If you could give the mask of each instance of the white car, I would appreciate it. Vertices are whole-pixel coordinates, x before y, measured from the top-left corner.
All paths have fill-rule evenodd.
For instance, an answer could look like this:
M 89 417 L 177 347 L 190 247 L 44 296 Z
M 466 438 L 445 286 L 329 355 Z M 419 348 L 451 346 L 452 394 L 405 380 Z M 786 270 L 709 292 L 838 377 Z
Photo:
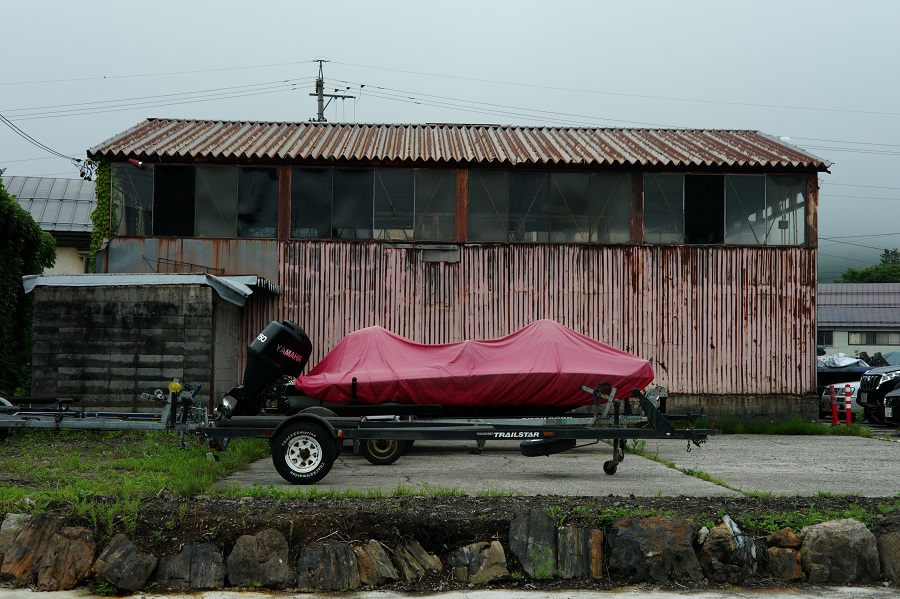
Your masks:
M 835 392 L 835 396 L 841 423 L 845 422 L 846 386 L 849 385 L 851 392 L 851 411 L 855 414 L 863 415 L 863 409 L 857 402 L 857 396 L 860 385 L 860 381 L 854 381 L 833 385 Z M 829 386 L 825 388 L 820 398 L 819 407 L 820 414 L 827 419 L 831 414 L 831 398 Z

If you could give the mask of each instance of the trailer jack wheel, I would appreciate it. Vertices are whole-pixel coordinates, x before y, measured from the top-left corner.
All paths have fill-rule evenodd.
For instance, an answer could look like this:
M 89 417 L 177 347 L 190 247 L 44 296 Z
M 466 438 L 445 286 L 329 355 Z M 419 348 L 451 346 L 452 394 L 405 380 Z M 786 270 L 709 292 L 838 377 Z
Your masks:
M 398 440 L 388 439 L 372 439 L 362 442 L 360 450 L 364 457 L 373 465 L 388 465 L 397 461 L 407 449 L 407 442 Z
M 617 464 L 612 461 L 606 461 L 603 466 L 604 473 L 608 475 L 614 475 L 617 470 Z

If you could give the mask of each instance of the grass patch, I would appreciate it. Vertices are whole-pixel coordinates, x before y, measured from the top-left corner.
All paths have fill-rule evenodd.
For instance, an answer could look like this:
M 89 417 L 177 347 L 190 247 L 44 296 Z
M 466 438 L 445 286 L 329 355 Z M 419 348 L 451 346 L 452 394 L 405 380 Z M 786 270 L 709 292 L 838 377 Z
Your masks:
M 4 441 L 0 453 L 0 472 L 5 473 L 0 482 L 0 507 L 19 502 L 27 497 L 34 511 L 40 511 L 52 502 L 66 502 L 79 507 L 94 496 L 107 500 L 131 500 L 155 494 L 163 490 L 179 497 L 189 497 L 209 491 L 216 481 L 269 453 L 268 443 L 263 440 L 234 440 L 218 461 L 208 460 L 206 448 L 195 442 L 185 450 L 179 448 L 177 434 L 162 431 L 146 432 L 114 431 L 97 432 L 65 430 L 59 431 L 27 430 L 18 432 Z
M 798 417 L 775 421 L 757 420 L 746 420 L 735 417 L 729 417 L 718 421 L 715 427 L 719 434 L 755 434 L 778 435 L 818 435 L 855 436 L 867 438 L 873 437 L 871 430 L 868 426 L 858 423 L 849 425 L 832 426 L 826 423 L 810 422 Z M 711 428 L 713 423 L 708 418 L 696 422 L 697 428 Z

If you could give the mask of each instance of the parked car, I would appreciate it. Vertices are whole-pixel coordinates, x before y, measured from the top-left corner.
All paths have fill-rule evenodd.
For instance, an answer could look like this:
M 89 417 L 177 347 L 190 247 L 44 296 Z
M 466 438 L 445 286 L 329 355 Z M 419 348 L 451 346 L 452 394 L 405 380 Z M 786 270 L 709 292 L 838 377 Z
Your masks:
M 860 385 L 860 381 L 850 381 L 848 382 L 832 384 L 835 390 L 836 402 L 838 409 L 840 421 L 845 423 L 846 385 L 850 385 L 851 391 L 851 411 L 855 414 L 864 414 L 863 409 L 857 402 L 857 396 Z M 819 411 L 822 418 L 827 419 L 831 417 L 831 399 L 829 387 L 825 387 L 820 397 L 819 404 Z
M 887 393 L 884 398 L 884 413 L 885 423 L 893 425 L 900 426 L 900 386 L 892 391 Z
M 858 402 L 862 407 L 867 421 L 880 424 L 885 422 L 885 407 L 884 400 L 886 395 L 897 387 L 900 382 L 900 366 L 885 366 L 868 370 L 861 378 Z

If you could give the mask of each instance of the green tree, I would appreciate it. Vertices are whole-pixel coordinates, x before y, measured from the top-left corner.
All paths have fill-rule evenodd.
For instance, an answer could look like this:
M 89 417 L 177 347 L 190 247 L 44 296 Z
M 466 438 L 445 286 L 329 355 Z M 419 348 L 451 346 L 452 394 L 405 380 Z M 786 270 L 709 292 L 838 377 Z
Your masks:
M 900 283 L 900 263 L 891 263 L 872 266 L 859 270 L 851 268 L 844 272 L 839 279 L 833 281 L 836 283 Z
M 900 264 L 900 250 L 895 248 L 893 249 L 885 249 L 882 253 L 880 257 L 881 261 L 881 265 L 887 265 Z
M 20 395 L 29 393 L 31 382 L 31 363 L 33 320 L 33 298 L 23 292 L 22 276 L 40 273 L 46 268 L 54 265 L 56 245 L 54 238 L 41 230 L 30 214 L 19 206 L 0 181 L 0 281 L 0 374 L 0 396 Z

